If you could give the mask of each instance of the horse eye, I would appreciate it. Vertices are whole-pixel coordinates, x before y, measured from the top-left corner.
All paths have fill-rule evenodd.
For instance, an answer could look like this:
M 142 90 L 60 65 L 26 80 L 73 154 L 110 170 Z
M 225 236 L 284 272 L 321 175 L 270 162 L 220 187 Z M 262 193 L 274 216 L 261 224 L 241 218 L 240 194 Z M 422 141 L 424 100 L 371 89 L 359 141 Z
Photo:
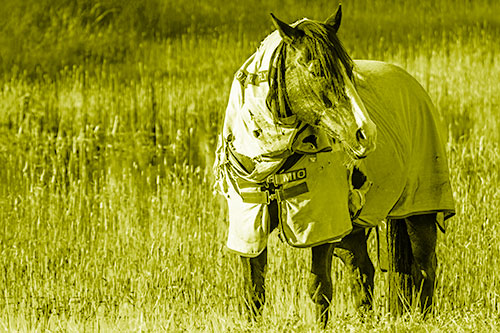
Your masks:
M 308 71 L 315 77 L 322 77 L 323 75 L 321 68 L 321 67 L 318 62 L 314 61 L 311 61 L 308 66 Z
M 326 108 L 331 108 L 333 105 L 332 101 L 330 100 L 326 94 L 322 94 L 322 98 Z

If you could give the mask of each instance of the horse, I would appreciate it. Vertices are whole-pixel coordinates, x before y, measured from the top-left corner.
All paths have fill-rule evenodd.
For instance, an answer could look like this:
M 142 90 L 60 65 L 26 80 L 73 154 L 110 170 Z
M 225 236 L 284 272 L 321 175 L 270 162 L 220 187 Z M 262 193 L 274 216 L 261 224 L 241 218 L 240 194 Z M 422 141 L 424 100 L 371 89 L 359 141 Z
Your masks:
M 227 247 L 241 256 L 245 286 L 245 301 L 252 316 L 258 316 L 265 302 L 265 274 L 267 262 L 266 237 L 276 227 L 291 246 L 312 248 L 312 260 L 309 293 L 317 308 L 318 320 L 326 327 L 332 295 L 331 265 L 334 256 L 340 258 L 353 277 L 356 307 L 362 311 L 371 309 L 375 270 L 367 251 L 368 230 L 387 220 L 388 242 L 392 256 L 390 266 L 391 311 L 399 313 L 403 307 L 402 291 L 409 299 L 416 288 L 419 308 L 425 313 L 431 312 L 436 278 L 436 247 L 437 231 L 454 212 L 442 131 L 435 109 L 428 95 L 419 83 L 403 69 L 387 63 L 367 60 L 352 60 L 337 36 L 342 16 L 341 5 L 325 22 L 304 19 L 289 25 L 270 14 L 276 31 L 263 41 L 261 47 L 236 74 L 217 151 L 216 165 L 218 184 L 228 198 L 230 221 Z M 314 219 L 314 223 L 302 222 L 306 218 Z M 296 213 L 302 208 L 306 210 L 305 214 Z M 301 200 L 307 200 L 307 205 L 301 206 Z M 354 163 L 345 163 L 346 157 Z

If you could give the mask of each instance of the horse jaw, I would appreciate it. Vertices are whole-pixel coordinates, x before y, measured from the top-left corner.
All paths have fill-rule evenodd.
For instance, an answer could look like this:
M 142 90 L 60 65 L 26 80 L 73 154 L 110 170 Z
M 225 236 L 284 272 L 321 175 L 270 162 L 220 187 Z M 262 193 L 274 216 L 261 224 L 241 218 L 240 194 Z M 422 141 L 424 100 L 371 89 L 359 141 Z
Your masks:
M 346 87 L 346 93 L 349 100 L 336 106 L 335 108 L 330 108 L 319 116 L 319 120 L 316 124 L 330 136 L 342 142 L 348 153 L 355 159 L 362 159 L 375 150 L 376 144 L 376 125 L 371 121 L 364 105 L 356 91 L 353 87 Z
M 345 142 L 354 153 L 360 157 L 365 157 L 370 153 L 374 151 L 376 147 L 376 139 L 377 129 L 375 123 L 371 120 L 364 104 L 362 100 L 350 79 L 345 77 L 346 93 L 351 103 L 351 110 L 353 114 L 358 128 L 357 131 L 361 131 L 363 137 L 359 137 L 356 133 L 356 140 L 349 140 Z

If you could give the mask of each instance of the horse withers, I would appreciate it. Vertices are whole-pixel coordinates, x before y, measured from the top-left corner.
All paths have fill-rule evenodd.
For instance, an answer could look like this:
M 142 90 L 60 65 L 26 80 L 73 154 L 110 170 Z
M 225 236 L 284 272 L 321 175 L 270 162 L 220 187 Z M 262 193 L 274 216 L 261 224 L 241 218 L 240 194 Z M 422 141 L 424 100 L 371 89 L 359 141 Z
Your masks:
M 264 284 L 267 259 L 267 235 L 278 227 L 284 239 L 294 247 L 312 247 L 310 295 L 319 308 L 318 315 L 325 326 L 328 319 L 328 307 L 332 299 L 331 264 L 333 255 L 339 257 L 353 274 L 355 297 L 358 308 L 370 309 L 372 305 L 374 267 L 368 256 L 365 230 L 387 219 L 389 227 L 388 240 L 393 256 L 390 264 L 394 313 L 401 307 L 400 292 L 410 296 L 413 285 L 418 291 L 420 307 L 424 311 L 431 309 L 436 267 L 436 215 L 440 214 L 446 219 L 454 214 L 446 156 L 436 111 L 427 94 L 414 78 L 397 66 L 375 61 L 352 61 L 336 36 L 341 20 L 341 7 L 324 22 L 305 19 L 289 25 L 272 16 L 276 30 L 263 41 L 257 52 L 248 59 L 235 76 L 217 153 L 218 184 L 228 200 L 229 212 L 228 248 L 242 256 L 246 286 L 246 302 L 253 314 L 259 314 L 266 298 Z

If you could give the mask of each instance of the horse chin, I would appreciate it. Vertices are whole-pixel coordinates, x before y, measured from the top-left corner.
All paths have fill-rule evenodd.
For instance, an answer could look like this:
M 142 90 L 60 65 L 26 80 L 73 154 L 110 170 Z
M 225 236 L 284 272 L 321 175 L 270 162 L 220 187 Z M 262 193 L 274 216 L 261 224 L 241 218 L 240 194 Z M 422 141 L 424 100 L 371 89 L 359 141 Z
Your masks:
M 349 156 L 354 160 L 359 160 L 364 159 L 368 156 L 371 151 L 371 150 L 364 148 L 359 148 L 357 149 L 348 144 L 344 142 L 344 149 Z
M 355 155 L 356 159 L 360 160 L 365 158 L 369 155 Z

